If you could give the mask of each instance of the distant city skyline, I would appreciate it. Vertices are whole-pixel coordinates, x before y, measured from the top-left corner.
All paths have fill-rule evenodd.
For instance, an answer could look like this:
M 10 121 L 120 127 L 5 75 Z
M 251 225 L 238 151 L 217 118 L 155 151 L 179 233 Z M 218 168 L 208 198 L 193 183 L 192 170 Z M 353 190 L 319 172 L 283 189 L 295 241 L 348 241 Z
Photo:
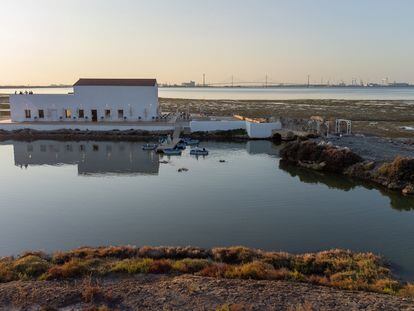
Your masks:
M 343 1 L 321 0 L 255 0 L 200 1 L 194 0 L 156 0 L 146 1 L 110 0 L 70 1 L 38 0 L 3 0 L 0 6 L 2 13 L 0 32 L 0 85 L 32 85 L 71 84 L 81 77 L 155 77 L 161 83 L 177 84 L 192 81 L 202 85 L 204 73 L 207 84 L 233 81 L 234 85 L 242 81 L 267 81 L 271 83 L 306 83 L 309 74 L 310 83 L 353 84 L 363 83 L 402 82 L 414 84 L 414 41 L 410 40 L 414 22 L 411 16 L 414 11 L 414 2 L 407 0 L 355 0 Z

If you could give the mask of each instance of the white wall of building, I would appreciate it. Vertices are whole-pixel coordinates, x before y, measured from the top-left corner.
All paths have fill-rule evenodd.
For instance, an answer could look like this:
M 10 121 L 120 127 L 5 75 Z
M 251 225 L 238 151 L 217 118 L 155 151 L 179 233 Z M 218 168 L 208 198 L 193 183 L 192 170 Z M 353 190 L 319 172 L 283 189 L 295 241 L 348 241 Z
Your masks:
M 118 110 L 123 110 L 123 116 L 129 121 L 147 121 L 154 120 L 158 115 L 158 88 L 156 84 L 155 86 L 74 86 L 74 94 L 14 94 L 10 96 L 10 105 L 11 119 L 16 122 L 33 121 L 92 121 L 92 110 L 97 110 L 97 117 L 98 121 L 121 121 L 124 119 L 118 117 Z M 69 109 L 72 116 L 71 118 L 66 118 L 65 109 Z M 44 119 L 39 119 L 39 110 L 44 110 Z M 84 110 L 84 118 L 79 120 L 79 110 Z M 26 118 L 25 114 L 25 110 L 30 110 L 31 114 L 31 118 Z M 110 110 L 110 117 L 105 116 L 105 110 Z
M 246 129 L 247 133 L 250 138 L 267 138 L 272 137 L 274 130 L 279 130 L 283 127 L 282 126 L 281 122 L 277 121 L 278 122 L 264 123 L 257 123 L 246 121 Z
M 250 138 L 267 138 L 272 137 L 275 130 L 281 130 L 282 126 L 281 122 L 261 123 L 255 123 L 247 121 L 237 120 L 227 120 L 207 121 L 203 121 L 191 121 L 190 124 L 191 132 L 196 132 L 200 131 L 204 132 L 223 131 L 239 129 L 246 129 L 247 133 Z

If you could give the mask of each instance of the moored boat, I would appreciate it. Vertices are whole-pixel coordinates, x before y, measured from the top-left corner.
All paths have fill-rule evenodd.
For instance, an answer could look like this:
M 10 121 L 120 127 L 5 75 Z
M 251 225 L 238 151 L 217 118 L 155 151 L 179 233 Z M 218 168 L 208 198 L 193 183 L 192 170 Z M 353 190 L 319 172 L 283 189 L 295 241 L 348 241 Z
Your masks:
M 167 148 L 163 150 L 163 153 L 166 155 L 181 155 L 182 153 L 182 151 L 178 149 L 168 148 Z
M 186 144 L 182 142 L 181 142 L 176 145 L 176 149 L 185 150 L 186 148 Z
M 197 148 L 199 147 L 192 149 L 190 152 L 191 155 L 204 155 L 204 156 L 209 154 L 208 150 L 204 148 Z

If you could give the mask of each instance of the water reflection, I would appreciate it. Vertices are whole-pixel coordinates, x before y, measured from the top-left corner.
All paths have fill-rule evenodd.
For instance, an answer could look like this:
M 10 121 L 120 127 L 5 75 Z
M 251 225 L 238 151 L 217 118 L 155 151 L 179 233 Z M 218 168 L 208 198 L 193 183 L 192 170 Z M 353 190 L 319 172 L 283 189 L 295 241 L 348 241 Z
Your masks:
M 405 210 L 407 211 L 414 210 L 414 198 L 405 196 L 403 196 L 397 192 L 391 191 L 372 184 L 351 179 L 344 176 L 333 174 L 329 174 L 317 171 L 310 170 L 290 165 L 283 161 L 279 161 L 279 167 L 280 169 L 287 172 L 291 177 L 298 177 L 301 182 L 312 184 L 323 184 L 332 189 L 339 189 L 345 191 L 349 191 L 359 186 L 363 187 L 370 190 L 374 189 L 378 190 L 384 196 L 389 198 L 391 207 L 398 210 Z
M 203 247 L 242 245 L 270 250 L 285 250 L 291 252 L 306 252 L 339 247 L 360 251 L 370 251 L 381 254 L 393 263 L 402 266 L 399 275 L 414 279 L 414 245 L 411 238 L 414 234 L 414 213 L 396 211 L 413 209 L 412 201 L 397 194 L 387 192 L 338 176 L 279 165 L 278 151 L 280 147 L 266 141 L 234 142 L 203 142 L 201 146 L 211 151 L 207 157 L 198 159 L 185 150 L 181 157 L 162 158 L 163 165 L 155 153 L 141 150 L 142 142 L 68 142 L 46 141 L 24 142 L 9 141 L 0 144 L 0 185 L 2 200 L 0 206 L 0 256 L 20 253 L 28 249 L 59 250 L 88 245 L 92 246 L 125 244 L 146 245 L 195 245 Z M 183 166 L 189 171 L 178 173 Z M 84 178 L 86 174 L 100 177 Z M 99 178 L 110 174 L 111 178 Z
M 104 142 L 88 141 L 73 142 L 45 141 L 40 140 L 31 142 L 12 141 L 7 143 L 13 145 L 15 166 L 24 167 L 47 165 L 51 166 L 68 165 L 77 165 L 79 176 L 120 175 L 159 175 L 160 156 L 154 152 L 142 150 L 142 143 L 136 142 L 114 142 L 108 141 Z M 345 191 L 350 191 L 358 187 L 363 187 L 369 190 L 376 189 L 384 196 L 390 199 L 390 207 L 399 210 L 414 210 L 414 197 L 405 197 L 396 192 L 390 191 L 372 184 L 355 180 L 342 176 L 304 169 L 289 165 L 280 160 L 279 168 L 293 177 L 298 177 L 301 182 L 309 184 L 323 184 L 332 189 L 337 189 Z M 281 146 L 268 141 L 253 140 L 246 143 L 205 143 L 206 148 L 228 153 L 244 149 L 251 155 L 269 155 L 277 159 Z
M 130 142 L 93 142 L 89 141 L 75 142 L 43 141 L 25 142 L 13 141 L 14 157 L 15 165 L 22 167 L 45 165 L 50 165 L 54 166 L 66 164 L 77 165 L 79 175 L 123 174 L 143 174 L 158 175 L 159 171 L 159 156 L 155 153 L 142 150 L 141 144 Z

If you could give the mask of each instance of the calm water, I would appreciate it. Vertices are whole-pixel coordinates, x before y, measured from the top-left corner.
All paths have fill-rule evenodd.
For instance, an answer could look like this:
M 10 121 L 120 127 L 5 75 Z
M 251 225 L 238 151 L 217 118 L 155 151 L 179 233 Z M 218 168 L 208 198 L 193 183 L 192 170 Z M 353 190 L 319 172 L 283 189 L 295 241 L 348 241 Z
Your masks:
M 361 99 L 368 100 L 414 100 L 414 88 L 350 88 L 337 88 L 333 87 L 329 88 L 314 87 L 310 88 L 300 87 L 288 87 L 284 88 L 191 88 L 159 88 L 159 96 L 166 98 L 206 99 L 255 100 L 277 100 L 300 99 L 342 99 L 357 100 Z M 41 88 L 39 89 L 26 89 L 38 94 L 50 93 L 55 94 L 66 94 L 69 92 L 73 92 L 73 88 Z M 13 94 L 17 89 L 0 89 L 0 94 Z
M 395 194 L 387 194 L 375 189 L 353 183 L 340 177 L 285 167 L 279 163 L 278 153 L 279 147 L 265 141 L 256 141 L 245 143 L 203 143 L 212 152 L 208 157 L 195 158 L 186 151 L 182 157 L 161 158 L 152 152 L 141 151 L 141 143 L 117 142 L 66 142 L 38 141 L 33 143 L 19 142 L 4 142 L 0 144 L 0 190 L 2 200 L 0 206 L 0 256 L 14 254 L 30 249 L 42 249 L 48 251 L 73 248 L 84 245 L 132 244 L 139 245 L 194 245 L 203 247 L 237 245 L 294 252 L 315 251 L 337 247 L 383 254 L 395 264 L 399 275 L 414 279 L 414 201 Z M 178 173 L 177 168 L 188 167 L 188 172 Z M 221 158 L 226 163 L 218 163 Z

